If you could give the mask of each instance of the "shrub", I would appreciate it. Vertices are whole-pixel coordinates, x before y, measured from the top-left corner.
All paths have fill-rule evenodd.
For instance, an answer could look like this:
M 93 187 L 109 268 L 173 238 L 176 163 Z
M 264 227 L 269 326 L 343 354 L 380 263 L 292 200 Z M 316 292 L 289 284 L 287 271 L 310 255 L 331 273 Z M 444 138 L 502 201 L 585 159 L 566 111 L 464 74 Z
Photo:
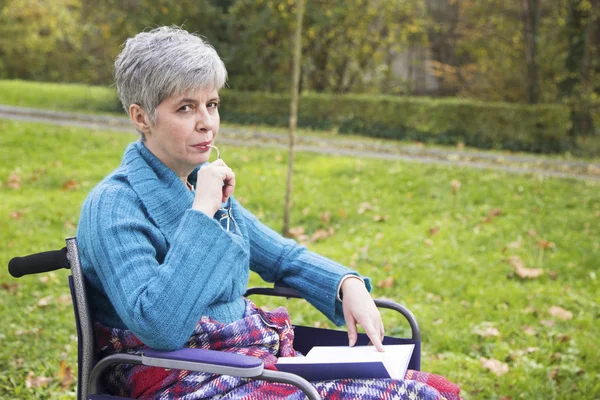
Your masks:
M 337 128 L 340 133 L 351 133 L 382 138 L 413 140 L 433 143 L 452 144 L 460 142 L 476 147 L 547 153 L 562 152 L 573 148 L 573 142 L 568 135 L 571 125 L 568 107 L 560 105 L 538 105 L 534 106 L 502 103 L 483 102 L 459 99 L 439 99 L 385 96 L 351 95 L 340 96 L 320 94 L 307 94 L 302 96 L 299 108 L 299 126 L 321 129 Z M 289 99 L 287 95 L 226 90 L 221 94 L 224 102 L 223 120 L 245 124 L 250 123 L 260 123 L 283 126 L 288 125 L 289 111 Z

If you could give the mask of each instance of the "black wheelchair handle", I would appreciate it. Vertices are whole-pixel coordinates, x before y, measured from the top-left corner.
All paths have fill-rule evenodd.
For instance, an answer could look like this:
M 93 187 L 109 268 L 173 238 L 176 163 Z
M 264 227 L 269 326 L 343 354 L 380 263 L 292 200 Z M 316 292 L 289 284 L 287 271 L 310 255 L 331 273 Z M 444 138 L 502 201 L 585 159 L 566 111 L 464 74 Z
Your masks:
M 60 250 L 49 251 L 37 253 L 21 257 L 15 257 L 11 259 L 8 266 L 9 272 L 13 277 L 18 278 L 27 275 L 47 272 L 64 268 L 68 269 L 70 268 L 67 256 L 67 248 L 65 247 Z

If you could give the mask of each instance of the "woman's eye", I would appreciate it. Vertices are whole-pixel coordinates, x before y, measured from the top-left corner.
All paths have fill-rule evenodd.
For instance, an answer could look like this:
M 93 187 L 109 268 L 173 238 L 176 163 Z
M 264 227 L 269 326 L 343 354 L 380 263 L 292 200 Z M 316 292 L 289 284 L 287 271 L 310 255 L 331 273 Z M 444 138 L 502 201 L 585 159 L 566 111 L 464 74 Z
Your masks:
M 217 102 L 209 102 L 207 105 L 208 108 L 218 108 L 219 103 Z
M 192 107 L 189 105 L 185 105 L 181 107 L 178 111 L 180 111 L 187 112 L 192 110 Z

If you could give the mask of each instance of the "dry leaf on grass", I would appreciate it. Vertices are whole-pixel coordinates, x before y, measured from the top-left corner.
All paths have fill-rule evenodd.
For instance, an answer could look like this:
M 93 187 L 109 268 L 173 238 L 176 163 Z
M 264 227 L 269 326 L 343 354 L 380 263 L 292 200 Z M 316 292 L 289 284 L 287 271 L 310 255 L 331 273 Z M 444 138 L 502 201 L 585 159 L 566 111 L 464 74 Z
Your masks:
M 522 279 L 532 279 L 536 278 L 540 276 L 544 273 L 544 269 L 534 268 L 526 268 L 523 262 L 519 256 L 513 255 L 508 258 L 509 264 L 515 269 L 515 273 Z
M 368 202 L 362 202 L 359 207 L 358 214 L 361 215 L 365 213 L 366 211 L 373 210 L 373 206 Z
M 452 180 L 450 184 L 453 194 L 456 194 L 460 188 L 461 186 L 461 182 L 457 180 Z
M 523 332 L 527 335 L 532 336 L 536 335 L 537 331 L 531 326 L 526 326 L 522 327 Z
M 3 290 L 5 290 L 9 293 L 12 294 L 16 293 L 18 288 L 19 288 L 20 284 L 16 283 L 9 283 L 3 282 L 0 284 L 0 288 Z
M 23 218 L 23 214 L 19 211 L 11 211 L 9 214 L 9 218 L 15 220 L 22 220 Z
M 47 296 L 42 298 L 37 302 L 37 306 L 41 308 L 47 307 L 50 303 L 53 298 L 51 297 L 53 296 Z
M 7 184 L 8 187 L 12 189 L 19 189 L 21 186 L 21 179 L 20 175 L 16 172 L 12 172 L 8 177 Z
M 62 360 L 60 366 L 59 373 L 58 371 L 57 377 L 60 383 L 61 388 L 64 390 L 68 390 L 73 384 L 75 379 L 71 365 L 67 365 L 65 360 Z
M 502 210 L 500 209 L 494 209 L 490 211 L 485 219 L 484 218 L 484 223 L 488 223 L 492 221 L 493 218 L 502 214 Z
M 300 226 L 292 228 L 289 229 L 289 233 L 290 237 L 295 238 L 304 235 L 305 231 L 304 227 L 303 226 Z
M 79 187 L 79 183 L 76 180 L 72 179 L 67 180 L 62 186 L 62 190 L 75 190 Z
M 388 220 L 389 218 L 389 216 L 387 215 L 382 215 L 384 216 L 378 215 L 373 216 L 373 218 L 374 222 L 384 222 Z
M 553 316 L 562 320 L 569 320 L 573 318 L 573 313 L 561 307 L 557 306 L 551 306 L 549 310 L 549 314 Z
M 392 276 L 388 276 L 388 277 L 382 280 L 377 283 L 377 287 L 382 288 L 389 288 L 393 287 L 394 283 L 394 279 Z
M 488 370 L 498 376 L 501 376 L 507 373 L 509 369 L 508 365 L 497 360 L 493 359 L 489 359 L 482 357 L 480 359 L 482 367 Z
M 435 226 L 431 228 L 430 228 L 428 232 L 431 236 L 435 236 L 439 233 L 440 229 L 439 226 Z
M 500 334 L 499 330 L 495 327 L 491 326 L 479 326 L 474 328 L 472 332 L 475 334 L 485 338 L 492 337 L 498 337 Z
M 528 230 L 528 235 L 532 237 L 538 236 L 537 235 L 537 231 L 533 229 L 529 229 L 531 230 Z
M 52 378 L 48 377 L 40 376 L 35 376 L 32 371 L 29 371 L 28 375 L 26 376 L 25 383 L 27 388 L 38 388 L 46 386 L 52 381 Z
M 331 213 L 328 211 L 324 211 L 326 212 L 321 213 L 320 217 L 321 221 L 327 224 L 329 224 L 331 220 Z
M 545 249 L 552 248 L 552 249 L 556 247 L 555 243 L 550 241 L 544 240 L 543 239 L 538 241 L 538 247 Z
M 425 245 L 430 247 L 431 246 L 435 245 L 434 244 L 434 242 L 430 239 L 425 239 L 424 242 Z

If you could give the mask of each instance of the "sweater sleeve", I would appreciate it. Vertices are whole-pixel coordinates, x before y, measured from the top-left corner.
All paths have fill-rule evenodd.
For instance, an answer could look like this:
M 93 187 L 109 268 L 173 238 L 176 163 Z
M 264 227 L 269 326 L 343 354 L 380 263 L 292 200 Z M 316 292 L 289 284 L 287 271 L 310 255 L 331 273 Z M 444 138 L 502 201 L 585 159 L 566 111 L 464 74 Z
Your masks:
M 150 221 L 141 206 L 135 193 L 130 188 L 110 186 L 90 196 L 83 206 L 78 237 L 107 295 L 124 324 L 145 344 L 156 349 L 177 349 L 183 346 L 208 306 L 227 294 L 222 293 L 224 287 L 231 287 L 230 283 L 236 280 L 237 270 L 230 266 L 247 265 L 248 253 L 211 218 L 200 212 L 191 210 L 185 212 L 162 260 L 157 259 L 157 248 L 167 245 L 161 233 Z
M 264 281 L 271 282 L 282 281 L 298 291 L 304 298 L 334 323 L 339 326 L 345 323 L 343 315 L 342 305 L 338 298 L 337 288 L 343 277 L 350 274 L 360 276 L 357 272 L 349 269 L 336 262 L 308 250 L 293 240 L 287 239 L 263 224 L 252 214 L 238 205 L 248 229 L 250 244 L 250 269 L 259 274 Z M 364 279 L 367 290 L 371 292 L 371 285 L 369 277 Z

